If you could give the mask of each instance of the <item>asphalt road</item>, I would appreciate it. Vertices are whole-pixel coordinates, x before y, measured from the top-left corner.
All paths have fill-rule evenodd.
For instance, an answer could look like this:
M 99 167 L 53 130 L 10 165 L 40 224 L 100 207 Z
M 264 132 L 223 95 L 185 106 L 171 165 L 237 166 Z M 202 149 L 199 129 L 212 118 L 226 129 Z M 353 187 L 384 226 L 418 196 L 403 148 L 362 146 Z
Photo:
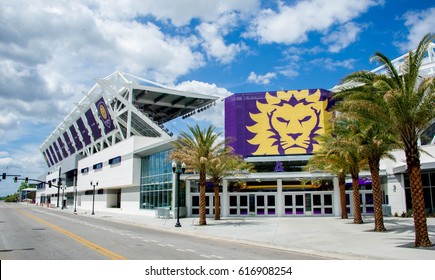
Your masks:
M 321 259 L 320 257 L 282 250 L 215 239 L 190 236 L 138 226 L 80 216 L 69 213 L 17 204 L 0 203 L 0 260 L 103 260 L 118 259 L 141 260 L 304 260 Z

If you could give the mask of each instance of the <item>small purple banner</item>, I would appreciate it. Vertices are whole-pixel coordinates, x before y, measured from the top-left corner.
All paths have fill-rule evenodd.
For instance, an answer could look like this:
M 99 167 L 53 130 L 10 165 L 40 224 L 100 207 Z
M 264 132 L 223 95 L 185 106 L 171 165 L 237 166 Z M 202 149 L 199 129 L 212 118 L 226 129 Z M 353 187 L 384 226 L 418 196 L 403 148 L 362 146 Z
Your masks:
M 106 134 L 107 134 L 113 130 L 114 130 L 115 127 L 114 126 L 113 121 L 110 114 L 103 97 L 101 97 L 95 104 L 96 107 L 98 112 L 98 115 L 101 121 L 103 122 L 104 126 L 104 130 Z

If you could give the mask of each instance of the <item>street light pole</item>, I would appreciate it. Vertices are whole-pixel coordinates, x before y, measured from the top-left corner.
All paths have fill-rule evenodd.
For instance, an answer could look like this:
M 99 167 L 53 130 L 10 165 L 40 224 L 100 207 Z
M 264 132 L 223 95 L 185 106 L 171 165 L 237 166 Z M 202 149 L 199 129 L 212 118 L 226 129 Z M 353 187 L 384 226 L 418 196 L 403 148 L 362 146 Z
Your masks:
M 74 194 L 74 212 L 76 215 L 77 211 L 76 209 L 77 201 L 77 189 L 76 182 L 77 170 L 74 171 L 73 184 L 75 189 Z
M 179 220 L 180 213 L 180 175 L 185 173 L 186 165 L 183 161 L 183 164 L 182 162 L 181 169 L 177 169 L 177 165 L 175 161 L 173 161 L 172 164 L 172 170 L 176 175 L 177 193 L 177 223 L 176 221 L 175 227 L 181 227 L 181 224 Z
M 61 166 L 59 166 L 58 169 L 58 187 L 57 202 L 57 209 L 59 206 L 60 193 L 61 181 Z
M 96 184 L 93 184 L 91 180 L 90 185 L 93 186 L 93 200 L 92 207 L 92 211 L 91 215 L 95 215 L 94 211 L 95 197 L 95 187 L 98 186 L 98 182 L 97 180 Z
M 65 208 L 64 205 L 65 207 L 64 203 L 65 205 L 64 199 L 65 187 L 62 187 L 62 205 L 61 209 L 63 210 Z

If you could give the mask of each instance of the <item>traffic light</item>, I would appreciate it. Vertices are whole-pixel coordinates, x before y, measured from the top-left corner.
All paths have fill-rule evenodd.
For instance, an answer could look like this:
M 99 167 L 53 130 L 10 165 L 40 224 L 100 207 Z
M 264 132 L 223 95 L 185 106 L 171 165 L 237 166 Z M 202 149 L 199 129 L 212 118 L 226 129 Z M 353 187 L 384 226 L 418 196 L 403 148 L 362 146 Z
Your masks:
M 62 178 L 59 178 L 59 183 L 58 183 L 60 187 L 62 184 Z
M 25 177 L 25 183 L 28 183 L 28 177 Z
M 49 188 L 53 187 L 52 186 L 52 184 L 51 180 L 47 183 L 49 184 Z
M 5 180 L 6 178 L 6 173 L 3 173 L 2 175 L 2 179 Z
M 14 179 L 15 184 L 18 180 L 18 177 L 16 175 L 14 178 Z

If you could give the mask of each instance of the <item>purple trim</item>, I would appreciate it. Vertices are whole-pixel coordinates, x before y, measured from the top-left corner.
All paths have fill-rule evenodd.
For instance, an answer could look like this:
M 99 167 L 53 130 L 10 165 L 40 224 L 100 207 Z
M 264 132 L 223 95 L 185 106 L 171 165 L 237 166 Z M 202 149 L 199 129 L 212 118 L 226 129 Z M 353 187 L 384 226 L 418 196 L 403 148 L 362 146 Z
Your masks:
M 370 185 L 372 185 L 372 181 L 371 178 L 359 178 L 358 180 L 358 184 L 361 185 L 365 186 Z M 345 185 L 348 187 L 352 186 L 352 182 L 347 182 Z

